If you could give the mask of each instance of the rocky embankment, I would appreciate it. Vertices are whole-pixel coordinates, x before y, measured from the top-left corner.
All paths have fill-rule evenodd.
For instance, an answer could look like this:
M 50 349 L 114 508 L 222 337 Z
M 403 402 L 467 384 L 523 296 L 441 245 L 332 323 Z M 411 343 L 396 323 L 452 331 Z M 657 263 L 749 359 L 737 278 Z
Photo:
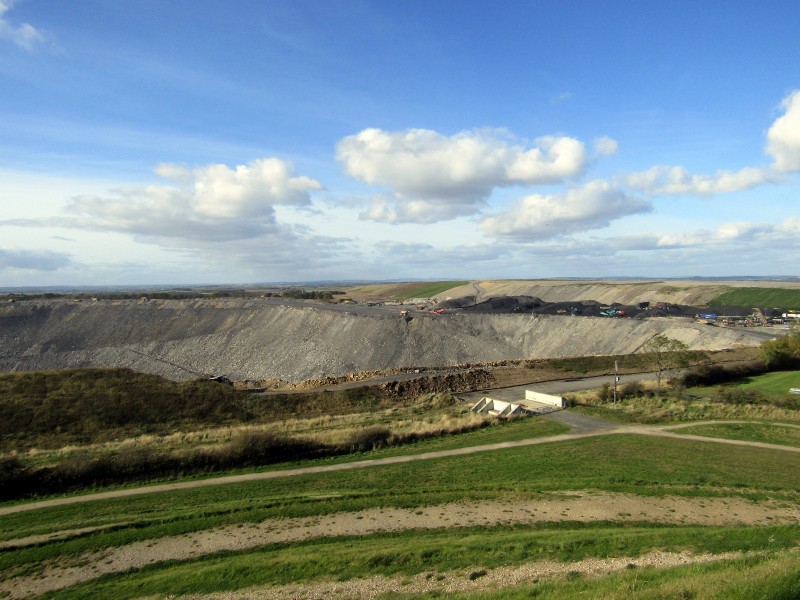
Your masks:
M 0 371 L 106 366 L 126 367 L 179 380 L 220 373 L 236 380 L 278 378 L 291 382 L 343 374 L 356 371 L 450 365 L 503 360 L 636 352 L 652 336 L 662 333 L 685 342 L 692 349 L 716 350 L 742 345 L 758 345 L 768 334 L 763 331 L 709 327 L 678 319 L 627 320 L 521 314 L 477 314 L 413 315 L 409 318 L 385 312 L 354 314 L 317 305 L 283 306 L 257 300 L 87 301 L 58 300 L 10 303 L 0 308 Z

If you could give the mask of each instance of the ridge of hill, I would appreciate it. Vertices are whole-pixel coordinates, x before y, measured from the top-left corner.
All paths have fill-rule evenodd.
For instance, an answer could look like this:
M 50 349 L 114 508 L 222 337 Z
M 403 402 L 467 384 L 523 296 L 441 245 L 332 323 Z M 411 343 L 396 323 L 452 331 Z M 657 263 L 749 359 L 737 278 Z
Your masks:
M 106 301 L 91 302 L 59 301 L 18 302 L 0 307 L 0 371 L 52 369 L 82 367 L 124 367 L 177 380 L 191 379 L 212 374 L 224 374 L 235 380 L 280 378 L 292 382 L 359 371 L 455 365 L 504 360 L 633 353 L 656 334 L 663 334 L 682 341 L 693 350 L 717 350 L 739 346 L 754 346 L 773 336 L 760 330 L 713 328 L 681 319 L 603 319 L 524 314 L 447 314 L 413 313 L 404 317 L 390 312 L 347 312 L 343 307 L 318 303 L 283 305 L 263 300 L 220 300 Z

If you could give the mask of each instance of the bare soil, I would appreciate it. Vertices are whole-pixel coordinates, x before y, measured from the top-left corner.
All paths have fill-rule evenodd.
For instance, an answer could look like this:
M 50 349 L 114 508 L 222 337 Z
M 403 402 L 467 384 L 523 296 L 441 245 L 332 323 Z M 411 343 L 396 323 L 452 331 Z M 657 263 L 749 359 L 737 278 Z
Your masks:
M 577 521 L 641 522 L 688 525 L 762 525 L 793 524 L 800 521 L 800 507 L 786 502 L 756 502 L 736 497 L 723 498 L 647 497 L 614 493 L 577 491 L 572 493 L 544 494 L 537 498 L 512 502 L 461 502 L 413 509 L 379 508 L 314 517 L 293 519 L 272 519 L 259 523 L 223 527 L 177 536 L 142 541 L 45 565 L 37 575 L 12 578 L 0 583 L 0 594 L 4 592 L 11 598 L 26 598 L 86 581 L 111 573 L 118 573 L 167 560 L 185 560 L 222 551 L 242 551 L 270 544 L 302 541 L 316 538 L 359 535 L 418 529 L 439 529 L 461 527 Z

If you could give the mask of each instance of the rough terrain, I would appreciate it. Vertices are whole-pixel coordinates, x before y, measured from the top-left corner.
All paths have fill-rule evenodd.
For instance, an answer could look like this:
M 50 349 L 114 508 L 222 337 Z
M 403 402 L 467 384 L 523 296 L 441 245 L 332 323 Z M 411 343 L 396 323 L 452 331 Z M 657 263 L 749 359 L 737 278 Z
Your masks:
M 536 296 L 548 302 L 594 301 L 606 304 L 635 304 L 640 302 L 682 304 L 702 306 L 707 305 L 715 298 L 732 287 L 768 287 L 800 289 L 800 284 L 795 281 L 737 280 L 694 280 L 642 281 L 622 280 L 618 281 L 602 280 L 591 281 L 587 280 L 501 280 L 473 283 L 448 290 L 437 297 L 441 300 L 477 294 L 479 300 L 490 297 L 507 296 Z
M 99 366 L 126 367 L 179 380 L 221 373 L 235 380 L 262 380 L 277 378 L 293 382 L 360 371 L 454 365 L 501 360 L 632 353 L 658 333 L 686 342 L 690 349 L 711 350 L 758 345 L 771 334 L 756 328 L 725 329 L 700 325 L 684 319 L 617 319 L 521 314 L 438 314 L 410 309 L 408 315 L 400 314 L 403 307 L 330 305 L 320 303 L 230 299 L 226 300 L 77 301 L 73 300 L 23 301 L 0 306 L 0 371 L 29 370 Z

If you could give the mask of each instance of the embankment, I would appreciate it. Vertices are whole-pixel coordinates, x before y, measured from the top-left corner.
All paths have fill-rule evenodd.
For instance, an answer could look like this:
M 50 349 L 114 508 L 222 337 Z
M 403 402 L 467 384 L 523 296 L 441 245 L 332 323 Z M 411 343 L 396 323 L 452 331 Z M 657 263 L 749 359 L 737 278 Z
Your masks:
M 317 306 L 281 306 L 256 300 L 98 301 L 65 301 L 19 302 L 0 307 L 0 371 L 103 366 L 126 367 L 179 380 L 212 374 L 225 374 L 232 378 L 259 380 L 274 378 L 296 381 L 350 372 L 403 367 L 446 366 L 471 362 L 636 352 L 652 336 L 662 333 L 685 342 L 692 349 L 716 350 L 741 345 L 758 345 L 766 333 L 741 329 L 714 328 L 676 319 L 633 320 L 512 314 L 419 316 L 409 319 L 386 313 L 358 315 Z

